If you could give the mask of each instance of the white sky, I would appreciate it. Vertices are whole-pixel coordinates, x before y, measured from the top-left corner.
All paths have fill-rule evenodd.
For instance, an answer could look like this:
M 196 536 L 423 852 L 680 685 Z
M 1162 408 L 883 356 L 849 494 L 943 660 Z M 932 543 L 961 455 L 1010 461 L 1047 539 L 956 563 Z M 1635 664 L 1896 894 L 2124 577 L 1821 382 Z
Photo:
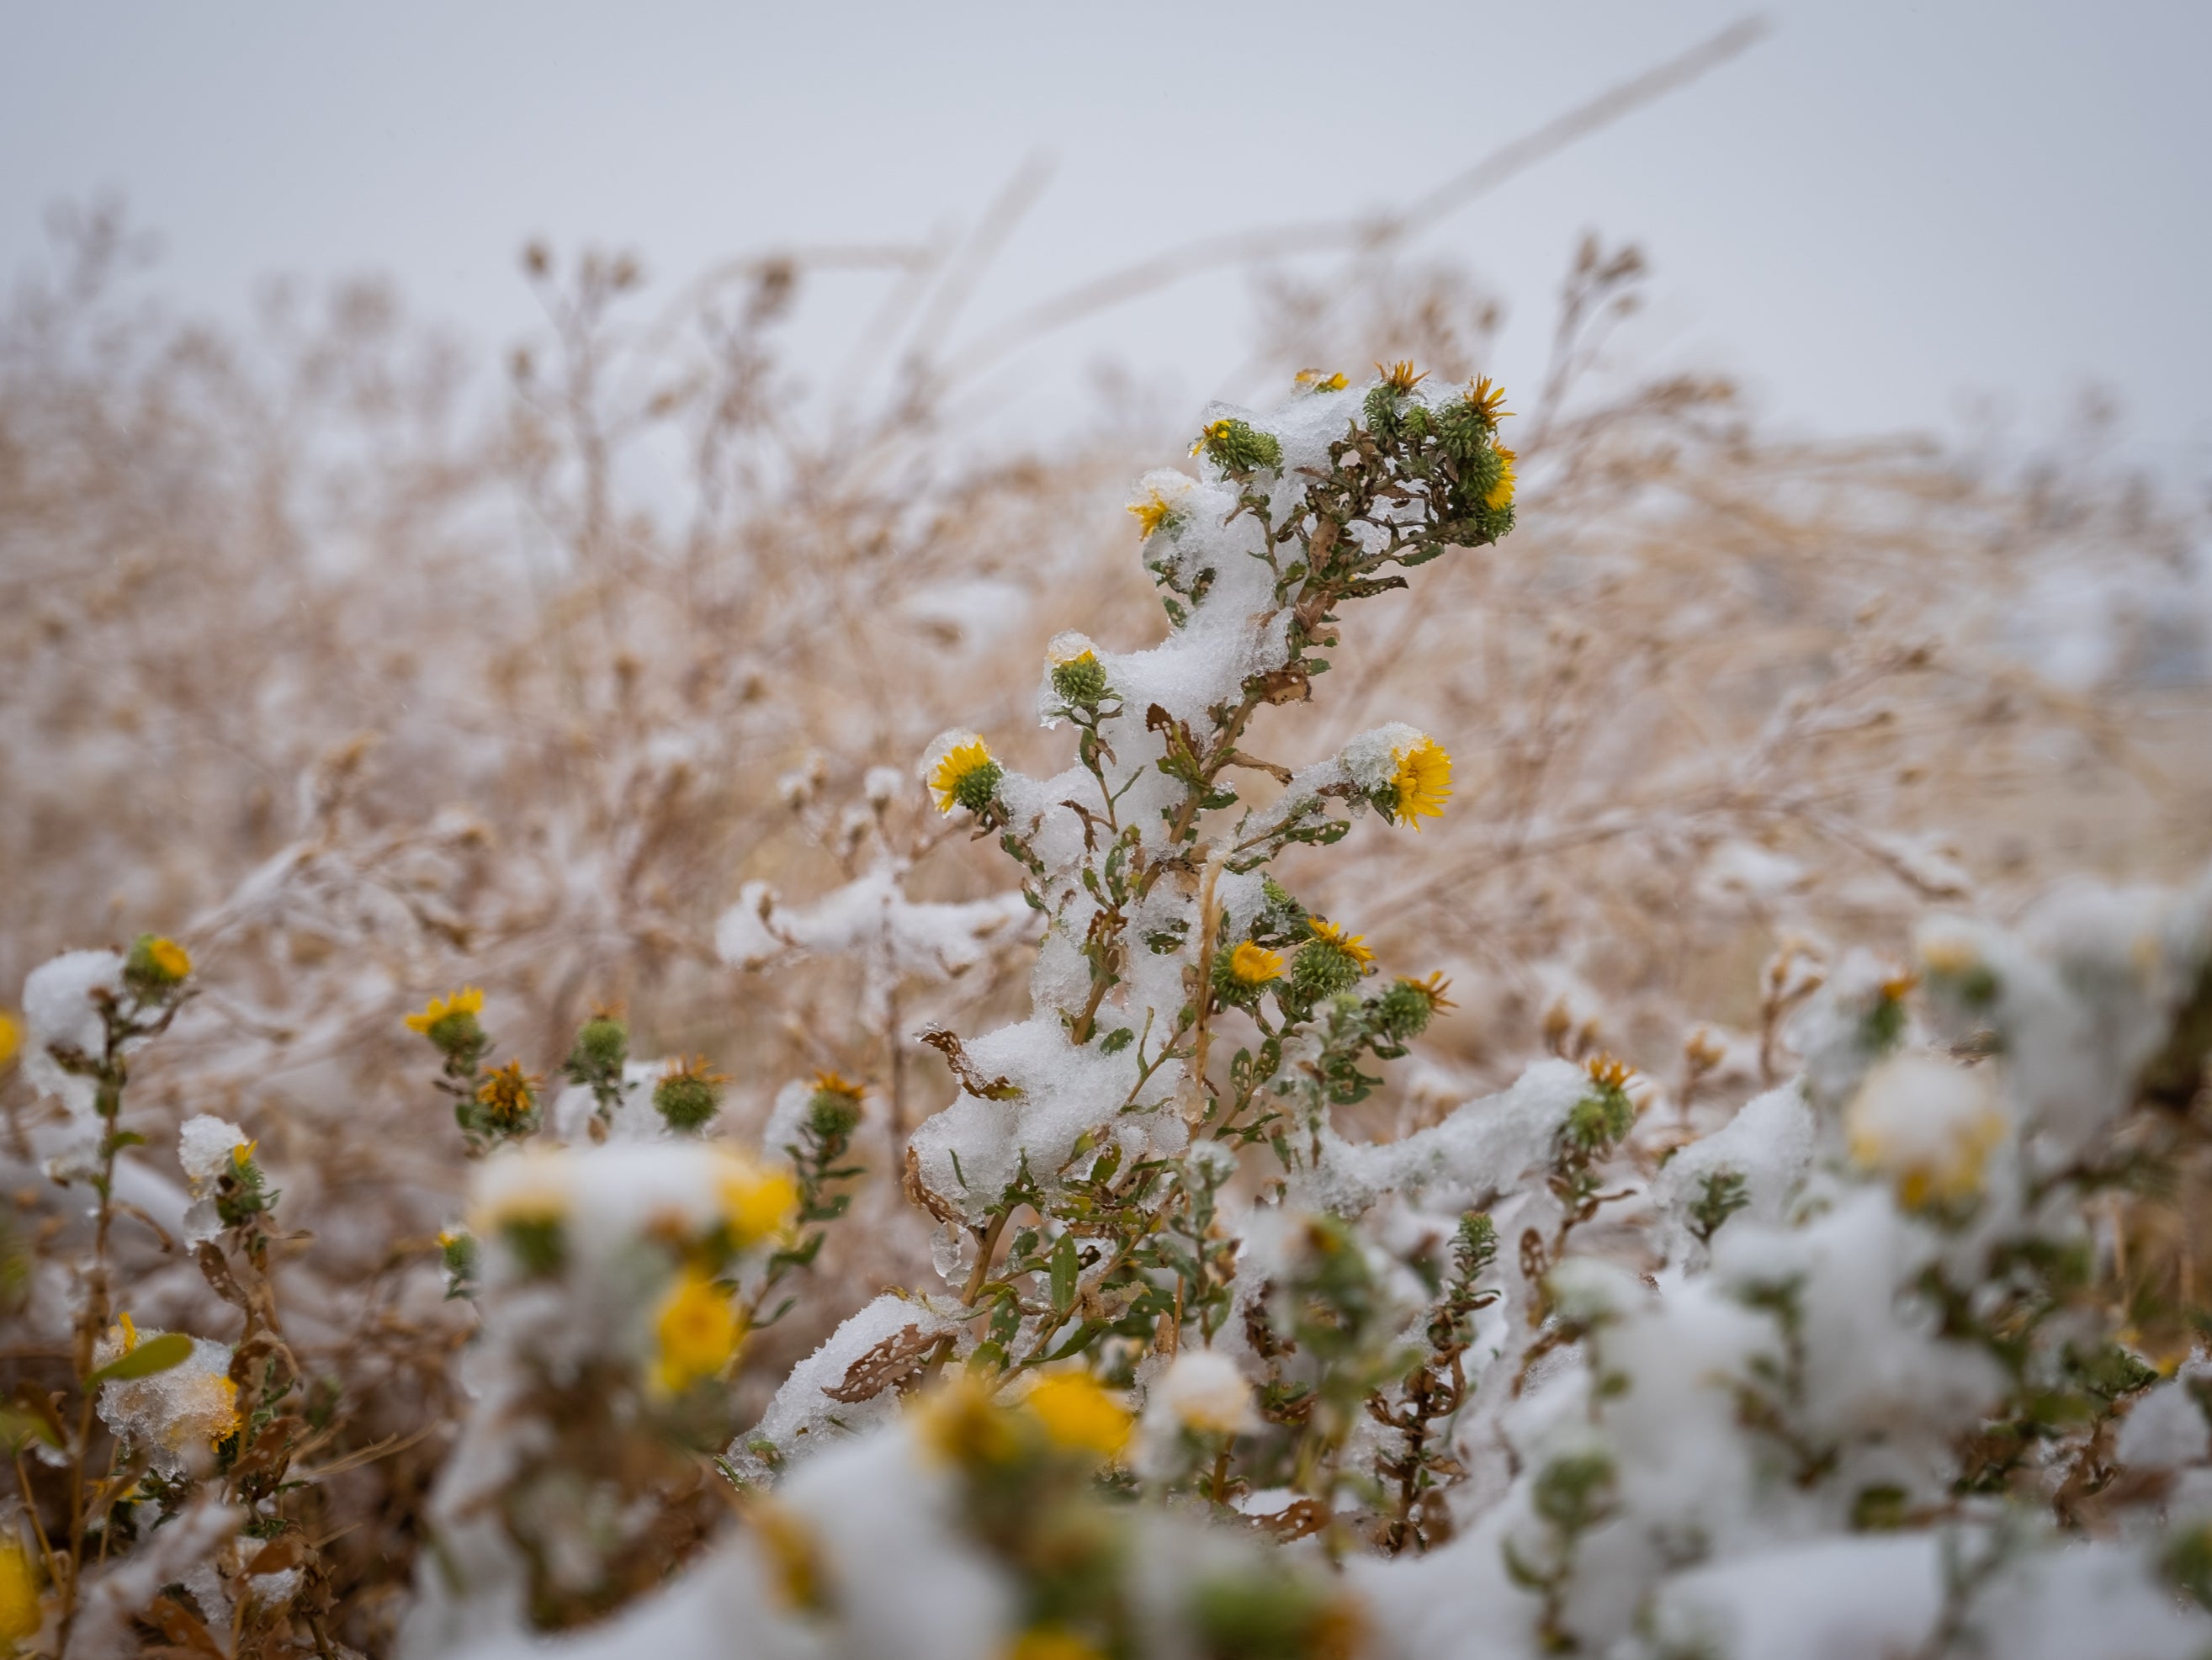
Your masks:
M 970 328 L 1064 284 L 1193 236 L 1401 201 L 1613 82 L 1676 53 L 1745 13 L 1702 0 L 1400 0 L 1395 4 L 911 4 L 778 6 L 650 0 L 592 7 L 544 0 L 73 3 L 9 9 L 0 47 L 0 273 L 37 258 L 48 203 L 117 190 L 165 244 L 162 289 L 185 307 L 235 314 L 264 276 L 391 271 L 421 310 L 495 344 L 533 319 L 514 254 L 527 235 L 635 246 L 658 277 L 680 279 L 718 257 L 792 241 L 920 239 L 973 218 L 1025 156 L 1048 151 L 1059 170 L 969 313 Z M 2033 436 L 2093 377 L 2121 394 L 2133 452 L 2212 477 L 2212 326 L 2203 299 L 2212 193 L 2212 4 L 2135 0 L 1782 0 L 1767 40 L 1698 83 L 1553 159 L 1432 232 L 1425 246 L 1465 255 L 1516 303 L 1503 364 L 1510 385 L 1535 374 L 1564 260 L 1583 227 L 1640 240 L 1656 265 L 1656 306 L 1634 341 L 1648 360 L 1735 370 L 1786 419 L 1828 429 L 1955 425 L 1971 396 L 1994 396 Z M 1086 362 L 1108 354 L 1200 399 L 1240 354 L 1243 309 L 1235 282 L 1198 283 L 1115 313 L 1030 366 L 1041 408 L 1076 408 Z

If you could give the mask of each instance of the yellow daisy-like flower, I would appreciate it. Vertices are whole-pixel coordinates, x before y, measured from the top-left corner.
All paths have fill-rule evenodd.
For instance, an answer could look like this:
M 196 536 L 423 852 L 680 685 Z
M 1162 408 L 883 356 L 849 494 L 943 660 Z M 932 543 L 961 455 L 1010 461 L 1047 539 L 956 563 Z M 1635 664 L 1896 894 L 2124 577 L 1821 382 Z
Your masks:
M 928 786 L 935 793 L 941 812 L 949 815 L 961 801 L 962 785 L 972 776 L 998 767 L 983 739 L 976 737 L 952 746 L 939 760 L 929 776 Z
M 539 1080 L 525 1073 L 519 1061 L 513 1061 L 489 1073 L 477 1091 L 476 1100 L 490 1119 L 505 1128 L 521 1123 L 536 1107 L 534 1086 Z
M 191 958 L 184 948 L 169 938 L 156 936 L 148 941 L 148 954 L 164 976 L 173 980 L 181 980 L 190 974 L 191 967 Z
M 1499 445 L 1496 450 L 1503 463 L 1498 480 L 1484 496 L 1484 505 L 1493 512 L 1501 509 L 1513 502 L 1516 486 L 1516 455 L 1513 450 Z
M 12 1654 L 16 1645 L 36 1633 L 42 1623 L 38 1575 L 29 1555 L 17 1541 L 10 1539 L 0 1543 L 0 1649 Z
M 734 1247 L 741 1250 L 781 1235 L 790 1226 L 798 1208 L 798 1188 L 793 1177 L 783 1171 L 765 1167 L 738 1154 L 723 1152 L 715 1183 L 723 1218 Z
M 1300 370 L 1295 378 L 1296 384 L 1317 392 L 1343 391 L 1348 383 L 1344 373 L 1325 374 L 1316 368 Z
M 1502 407 L 1506 394 L 1502 387 L 1495 384 L 1486 375 L 1471 382 L 1465 401 L 1486 419 L 1492 423 L 1512 417 L 1513 412 Z
M 1147 540 L 1175 517 L 1175 508 L 1156 489 L 1148 492 L 1146 502 L 1128 505 L 1125 510 L 1138 520 L 1141 541 Z M 1194 446 L 1192 453 L 1195 454 L 1198 446 Z
M 652 1385 L 659 1394 L 670 1396 L 722 1372 L 735 1357 L 745 1333 L 744 1324 L 726 1292 L 696 1268 L 688 1268 L 679 1274 L 656 1308 L 654 1321 L 656 1351 L 652 1373 Z
M 1373 964 L 1375 953 L 1364 945 L 1364 936 L 1349 936 L 1335 925 L 1320 918 L 1309 918 L 1309 927 L 1316 938 L 1346 953 L 1363 968 Z
M 1229 437 L 1232 429 L 1232 420 L 1224 417 L 1206 426 L 1190 447 L 1189 453 L 1195 456 L 1211 442 L 1224 441 Z
M 1126 1406 L 1085 1372 L 1060 1372 L 1042 1377 L 1023 1398 L 1020 1405 L 1042 1428 L 1048 1438 L 1057 1446 L 1109 1459 L 1118 1454 L 1129 1438 L 1133 1419 Z
M 1450 797 L 1451 757 L 1432 739 L 1425 736 L 1395 752 L 1395 767 L 1392 779 L 1395 818 L 1419 830 L 1419 820 L 1425 817 L 1441 817 L 1445 801 Z
M 815 1093 L 830 1093 L 848 1098 L 856 1104 L 861 1102 L 866 1093 L 866 1085 L 846 1079 L 833 1070 L 819 1070 L 814 1075 L 811 1086 Z
M 1263 985 L 1282 976 L 1285 961 L 1280 955 L 1248 940 L 1237 946 L 1230 960 L 1230 972 L 1239 982 L 1254 986 Z
M 1426 378 L 1426 372 L 1417 373 L 1412 360 L 1401 360 L 1387 368 L 1378 362 L 1375 366 L 1382 376 L 1384 384 L 1401 394 L 1410 393 L 1419 381 Z
M 454 1013 L 479 1014 L 483 1007 L 484 994 L 481 988 L 471 985 L 442 998 L 433 997 L 421 1012 L 404 1017 L 404 1023 L 410 1031 L 425 1034 L 440 1021 Z
M 258 1146 L 258 1139 L 234 1145 L 230 1152 L 234 1168 L 241 1171 L 250 1163 Z
M 17 1020 L 5 1011 L 0 1011 L 0 1070 L 3 1070 L 11 1064 L 21 1048 L 21 1029 Z

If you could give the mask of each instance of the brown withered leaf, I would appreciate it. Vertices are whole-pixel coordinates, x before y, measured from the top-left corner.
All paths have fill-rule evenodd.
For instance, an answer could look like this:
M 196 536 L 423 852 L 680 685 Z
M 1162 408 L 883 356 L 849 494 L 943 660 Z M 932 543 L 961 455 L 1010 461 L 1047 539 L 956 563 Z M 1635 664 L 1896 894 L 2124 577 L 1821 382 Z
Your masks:
M 924 1335 L 918 1325 L 910 1324 L 876 1343 L 850 1365 L 840 1383 L 822 1391 L 827 1398 L 854 1405 L 873 1398 L 887 1389 L 904 1383 L 921 1369 L 927 1356 L 940 1341 L 937 1334 Z
M 1024 1091 L 1004 1075 L 986 1079 L 965 1052 L 958 1036 L 947 1029 L 932 1025 L 919 1034 L 919 1041 L 943 1054 L 965 1091 L 981 1099 L 1005 1100 L 1018 1098 Z

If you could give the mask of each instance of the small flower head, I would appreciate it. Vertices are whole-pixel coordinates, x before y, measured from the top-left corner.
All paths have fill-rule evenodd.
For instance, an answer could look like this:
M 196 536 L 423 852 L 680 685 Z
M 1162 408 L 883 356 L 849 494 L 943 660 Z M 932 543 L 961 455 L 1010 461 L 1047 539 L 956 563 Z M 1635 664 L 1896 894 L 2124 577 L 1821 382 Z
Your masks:
M 487 1074 L 476 1091 L 477 1116 L 485 1128 L 501 1134 L 517 1134 L 534 1127 L 538 1109 L 536 1085 L 541 1080 L 524 1073 L 520 1062 L 513 1061 Z
M 1098 661 L 1093 642 L 1082 634 L 1069 630 L 1055 636 L 1048 648 L 1050 678 L 1054 694 L 1070 708 L 1088 710 L 1096 709 L 1107 695 L 1109 684 L 1104 666 Z
M 595 1009 L 588 1020 L 580 1028 L 565 1068 L 576 1081 L 587 1082 L 595 1078 L 610 1078 L 618 1073 L 627 1060 L 629 1035 L 626 1025 L 617 1010 L 604 1007 Z
M 710 1070 L 704 1056 L 697 1056 L 666 1073 L 657 1082 L 653 1095 L 653 1104 L 670 1128 L 681 1134 L 696 1134 L 720 1113 L 721 1087 L 728 1079 Z
M 1495 451 L 1500 464 L 1497 479 L 1484 494 L 1483 506 L 1493 513 L 1501 511 L 1513 504 L 1516 484 L 1516 464 L 1517 458 L 1514 450 L 1500 446 Z
M 1345 954 L 1363 969 L 1372 965 L 1376 959 L 1374 952 L 1364 945 L 1364 936 L 1349 936 L 1340 927 L 1323 918 L 1309 918 L 1309 927 L 1316 939 Z
M 1410 394 L 1421 380 L 1425 379 L 1425 372 L 1416 372 L 1413 362 L 1410 360 L 1400 360 L 1387 368 L 1378 362 L 1375 367 L 1382 378 L 1382 385 L 1399 396 Z
M 1140 541 L 1148 541 L 1155 533 L 1164 530 L 1171 532 L 1182 524 L 1182 514 L 1157 489 L 1151 489 L 1145 502 L 1129 504 L 1126 510 L 1139 520 Z M 1192 453 L 1195 453 L 1200 445 L 1194 445 Z
M 656 1307 L 653 1323 L 655 1350 L 650 1380 L 655 1392 L 664 1396 L 679 1395 L 696 1384 L 720 1375 L 733 1360 L 744 1335 L 744 1325 L 726 1291 L 696 1267 L 681 1270 Z
M 1374 962 L 1374 954 L 1364 943 L 1364 936 L 1352 936 L 1322 918 L 1307 919 L 1312 939 L 1298 951 L 1292 966 L 1291 982 L 1294 996 L 1309 1004 L 1346 991 L 1358 982 Z
M 1631 1066 L 1611 1055 L 1601 1052 L 1585 1062 L 1585 1068 L 1593 1084 L 1602 1090 L 1618 1090 L 1623 1088 L 1634 1070 Z
M 1503 408 L 1505 393 L 1502 386 L 1495 385 L 1487 376 L 1482 376 L 1472 381 L 1464 398 L 1466 404 L 1485 425 L 1493 427 L 1500 420 L 1511 417 L 1513 412 Z
M 1904 1055 L 1887 1060 L 1869 1072 L 1845 1111 L 1844 1123 L 1851 1160 L 1863 1169 L 1890 1178 L 1901 1203 L 1911 1209 L 1960 1204 L 1980 1193 L 1988 1157 L 2008 1135 L 2008 1122 L 1990 1097 L 1985 1078 L 1924 1055 Z
M 815 1134 L 825 1140 L 835 1140 L 850 1135 L 860 1122 L 864 1111 L 865 1091 L 862 1085 L 848 1080 L 831 1070 L 816 1073 L 807 1108 L 807 1124 Z
M 1241 476 L 1263 468 L 1279 469 L 1283 459 L 1279 442 L 1275 437 L 1237 417 L 1223 417 L 1206 425 L 1191 447 L 1191 454 L 1203 453 L 1226 473 Z
M 183 947 L 167 937 L 147 933 L 138 936 L 126 958 L 125 969 L 125 980 L 140 992 L 157 994 L 174 988 L 191 972 L 191 960 Z
M 1343 391 L 1348 386 L 1346 375 L 1340 372 L 1330 374 L 1313 368 L 1300 370 L 1295 378 L 1296 385 L 1315 392 L 1331 392 Z
M 1085 1371 L 1066 1371 L 1042 1376 L 1020 1401 L 1021 1408 L 1042 1430 L 1047 1439 L 1056 1447 L 1109 1461 L 1118 1454 L 1128 1440 L 1132 1425 L 1131 1414 L 1120 1400 Z
M 1243 985 L 1257 988 L 1280 978 L 1284 970 L 1284 959 L 1280 955 L 1248 940 L 1240 944 L 1230 956 L 1229 967 L 1231 976 Z
M 787 1172 L 761 1164 L 748 1158 L 726 1151 L 720 1152 L 716 1186 L 724 1223 L 732 1248 L 740 1251 L 779 1237 L 789 1228 L 796 1214 L 799 1196 L 796 1183 Z
M 1447 751 L 1425 734 L 1394 752 L 1395 768 L 1391 781 L 1391 817 L 1394 822 L 1411 824 L 1418 832 L 1421 818 L 1440 817 L 1451 794 L 1451 758 Z
M 971 733 L 954 733 L 928 775 L 927 783 L 936 796 L 941 813 L 948 815 L 957 806 L 963 806 L 980 816 L 993 806 L 1004 772 L 980 736 Z
M 1454 1006 L 1445 994 L 1449 983 L 1437 973 L 1419 981 L 1405 977 L 1396 979 L 1377 1000 L 1378 1024 L 1387 1035 L 1401 1043 L 1424 1032 L 1437 1012 Z
M 5 1010 L 0 1010 L 0 1072 L 4 1072 L 13 1062 L 21 1048 L 21 1029 L 18 1020 Z
M 471 1067 L 489 1042 L 478 1020 L 485 997 L 481 988 L 471 985 L 444 997 L 432 997 L 422 1012 L 404 1017 L 406 1027 L 428 1037 L 434 1046 L 457 1064 Z

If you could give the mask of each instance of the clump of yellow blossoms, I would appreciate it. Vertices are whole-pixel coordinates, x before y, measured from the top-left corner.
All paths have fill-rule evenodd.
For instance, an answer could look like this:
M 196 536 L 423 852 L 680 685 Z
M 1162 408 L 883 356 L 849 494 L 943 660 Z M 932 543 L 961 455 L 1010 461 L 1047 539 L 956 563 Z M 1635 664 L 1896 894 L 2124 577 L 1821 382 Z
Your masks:
M 1300 371 L 1295 377 L 1295 384 L 1316 392 L 1328 392 L 1342 391 L 1347 386 L 1347 380 L 1343 373 L 1325 374 L 1318 369 L 1308 368 Z
M 695 1267 L 683 1269 L 657 1306 L 654 1322 L 656 1352 L 650 1379 L 656 1394 L 675 1395 L 724 1371 L 735 1357 L 744 1336 L 744 1323 L 720 1286 Z
M 1451 758 L 1449 752 L 1425 735 L 1396 751 L 1392 785 L 1395 799 L 1395 817 L 1399 822 L 1410 823 L 1418 832 L 1421 818 L 1443 816 L 1443 806 L 1451 795 Z
M 957 806 L 981 816 L 992 806 L 1003 770 L 979 735 L 957 734 L 928 774 L 928 785 L 936 796 L 940 812 L 949 815 Z

